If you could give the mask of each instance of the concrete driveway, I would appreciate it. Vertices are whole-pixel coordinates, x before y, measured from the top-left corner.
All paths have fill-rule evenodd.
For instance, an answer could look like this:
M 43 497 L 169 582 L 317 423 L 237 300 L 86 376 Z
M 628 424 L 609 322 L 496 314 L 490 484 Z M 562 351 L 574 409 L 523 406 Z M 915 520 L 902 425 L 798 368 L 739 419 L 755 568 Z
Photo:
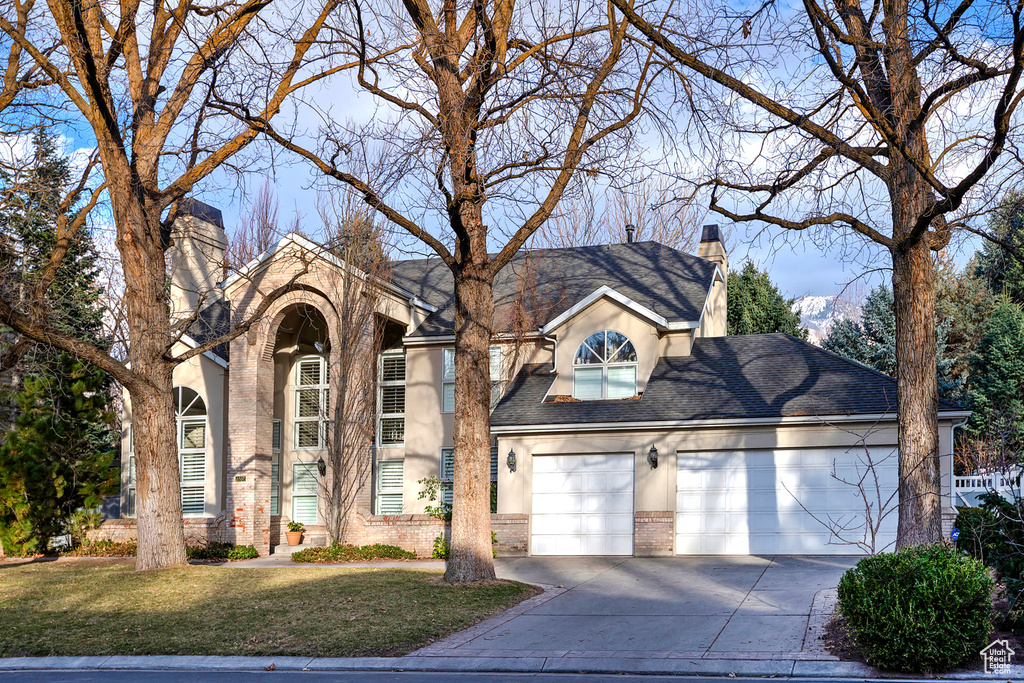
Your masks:
M 692 556 L 663 558 L 536 557 L 500 559 L 497 564 L 499 577 L 564 588 L 510 619 L 488 622 L 428 649 L 444 649 L 448 655 L 493 656 L 562 656 L 566 653 L 621 655 L 631 653 L 666 657 L 767 656 L 802 652 L 814 595 L 824 589 L 835 588 L 841 575 L 859 558 L 831 557 L 724 557 Z

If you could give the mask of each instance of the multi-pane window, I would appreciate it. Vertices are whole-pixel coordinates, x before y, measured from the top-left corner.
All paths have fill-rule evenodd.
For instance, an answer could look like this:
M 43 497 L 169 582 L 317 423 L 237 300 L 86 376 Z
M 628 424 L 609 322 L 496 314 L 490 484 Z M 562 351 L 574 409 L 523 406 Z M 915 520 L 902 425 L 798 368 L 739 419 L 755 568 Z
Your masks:
M 376 513 L 382 515 L 396 515 L 403 514 L 404 508 L 404 460 L 386 460 L 377 462 L 377 483 L 376 498 L 377 508 Z
M 316 463 L 295 463 L 293 467 L 292 490 L 292 511 L 291 520 L 304 524 L 317 525 L 318 501 L 318 471 Z
M 454 413 L 455 376 L 454 361 L 456 351 L 452 348 L 447 348 L 442 350 L 442 413 Z M 502 350 L 500 346 L 490 346 L 489 351 L 489 368 L 491 383 L 491 393 L 490 408 L 494 407 L 500 399 L 503 391 Z
M 381 355 L 379 366 L 379 423 L 378 428 L 379 442 L 380 446 L 395 446 L 403 444 L 405 435 L 406 377 L 406 360 L 403 352 L 389 352 Z
M 178 422 L 182 509 L 185 516 L 202 516 L 205 512 L 206 433 L 207 429 L 205 418 L 181 418 Z
M 278 516 L 280 513 L 280 476 L 282 433 L 282 421 L 274 418 L 272 430 L 271 492 L 270 511 L 271 516 Z
M 206 513 L 205 496 L 207 461 L 206 463 L 208 431 L 206 406 L 203 400 L 196 391 L 188 387 L 174 387 L 176 442 L 178 454 L 182 512 L 184 516 L 202 516 Z M 136 516 L 137 484 L 133 426 L 128 424 L 128 485 L 125 516 L 132 517 Z
M 442 412 L 447 413 L 454 413 L 455 375 L 455 350 L 452 348 L 445 348 L 442 352 Z
M 443 484 L 441 493 L 443 501 L 450 506 L 452 503 L 452 492 L 454 476 L 454 448 L 441 448 L 441 465 L 440 478 Z M 498 469 L 498 453 L 497 446 L 492 446 L 491 451 L 490 474 L 490 479 L 492 486 L 496 485 Z
M 317 355 L 300 357 L 296 360 L 295 371 L 294 446 L 295 450 L 320 450 L 326 448 L 327 418 L 329 395 L 327 366 L 325 358 Z
M 128 482 L 126 506 L 126 517 L 134 517 L 136 513 L 135 509 L 136 497 L 135 458 L 134 446 L 134 442 L 132 426 L 129 424 L 126 429 L 128 440 Z
M 637 394 L 637 354 L 630 340 L 623 334 L 610 330 L 606 330 L 591 335 L 579 347 L 574 358 L 573 381 L 573 397 L 583 400 L 631 398 Z

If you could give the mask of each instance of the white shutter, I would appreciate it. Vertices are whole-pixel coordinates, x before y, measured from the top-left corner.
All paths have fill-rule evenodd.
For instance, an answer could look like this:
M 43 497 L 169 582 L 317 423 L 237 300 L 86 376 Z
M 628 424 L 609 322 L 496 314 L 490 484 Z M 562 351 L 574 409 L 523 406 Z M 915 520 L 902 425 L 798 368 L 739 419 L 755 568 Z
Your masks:
M 181 420 L 179 449 L 187 450 L 204 449 L 206 442 L 206 427 L 205 420 L 185 420 Z
M 453 413 L 455 409 L 455 386 L 454 382 L 445 382 L 442 386 L 442 412 L 447 413 Z
M 440 479 L 443 481 L 452 481 L 454 472 L 454 448 L 443 448 L 441 451 L 441 462 Z
M 270 512 L 271 516 L 278 516 L 280 512 L 280 461 L 281 457 L 279 453 L 274 453 L 272 456 L 271 481 L 271 500 L 270 504 L 271 510 Z M 275 420 L 275 424 L 279 426 L 280 422 Z
M 183 486 L 181 490 L 183 516 L 202 516 L 205 512 L 205 502 L 204 487 L 187 487 Z
M 377 467 L 377 514 L 388 515 L 404 514 L 404 460 L 391 460 L 389 461 L 379 461 Z
M 574 371 L 574 381 L 573 396 L 578 399 L 585 400 L 602 399 L 603 368 L 576 368 Z
M 405 411 L 405 406 L 406 390 L 404 386 L 389 386 L 381 387 L 381 412 L 384 414 L 403 414 Z
M 298 363 L 296 381 L 296 386 L 317 386 L 324 383 L 322 380 L 322 371 L 323 359 L 316 357 L 300 360 Z
M 608 394 L 607 398 L 612 399 L 630 398 L 636 395 L 636 377 L 637 369 L 635 365 L 627 366 L 613 366 L 608 368 Z
M 317 465 L 310 463 L 296 463 L 293 467 L 292 492 L 292 520 L 305 524 L 317 524 L 318 476 Z
M 406 378 L 406 360 L 404 355 L 400 354 L 386 354 L 381 356 L 381 382 L 404 382 Z
M 186 452 L 180 453 L 181 465 L 181 480 L 183 484 L 187 482 L 189 483 L 204 482 L 205 478 L 206 463 L 205 452 L 194 453 Z

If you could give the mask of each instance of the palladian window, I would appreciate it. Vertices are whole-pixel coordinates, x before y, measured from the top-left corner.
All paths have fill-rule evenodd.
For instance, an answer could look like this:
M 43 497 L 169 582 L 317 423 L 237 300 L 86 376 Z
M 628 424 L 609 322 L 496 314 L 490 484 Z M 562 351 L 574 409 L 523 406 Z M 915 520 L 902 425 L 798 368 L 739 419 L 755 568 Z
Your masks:
M 582 400 L 613 399 L 630 398 L 637 394 L 637 355 L 634 347 L 626 336 L 616 331 L 606 330 L 591 335 L 579 347 L 574 357 L 573 380 L 573 397 Z

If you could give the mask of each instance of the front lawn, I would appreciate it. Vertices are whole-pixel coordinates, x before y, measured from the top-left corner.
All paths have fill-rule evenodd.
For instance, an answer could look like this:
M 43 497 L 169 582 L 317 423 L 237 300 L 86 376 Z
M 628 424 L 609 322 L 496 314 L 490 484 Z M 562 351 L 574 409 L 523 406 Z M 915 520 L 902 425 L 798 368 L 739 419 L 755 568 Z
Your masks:
M 134 573 L 134 562 L 119 560 L 64 560 L 23 564 L 0 563 L 0 657 L 60 655 L 243 655 L 372 656 L 404 654 L 475 623 L 536 594 L 537 589 L 514 581 L 479 586 L 453 587 L 440 581 L 441 571 L 393 569 L 295 568 L 250 569 L 204 566 L 190 566 L 145 573 Z

